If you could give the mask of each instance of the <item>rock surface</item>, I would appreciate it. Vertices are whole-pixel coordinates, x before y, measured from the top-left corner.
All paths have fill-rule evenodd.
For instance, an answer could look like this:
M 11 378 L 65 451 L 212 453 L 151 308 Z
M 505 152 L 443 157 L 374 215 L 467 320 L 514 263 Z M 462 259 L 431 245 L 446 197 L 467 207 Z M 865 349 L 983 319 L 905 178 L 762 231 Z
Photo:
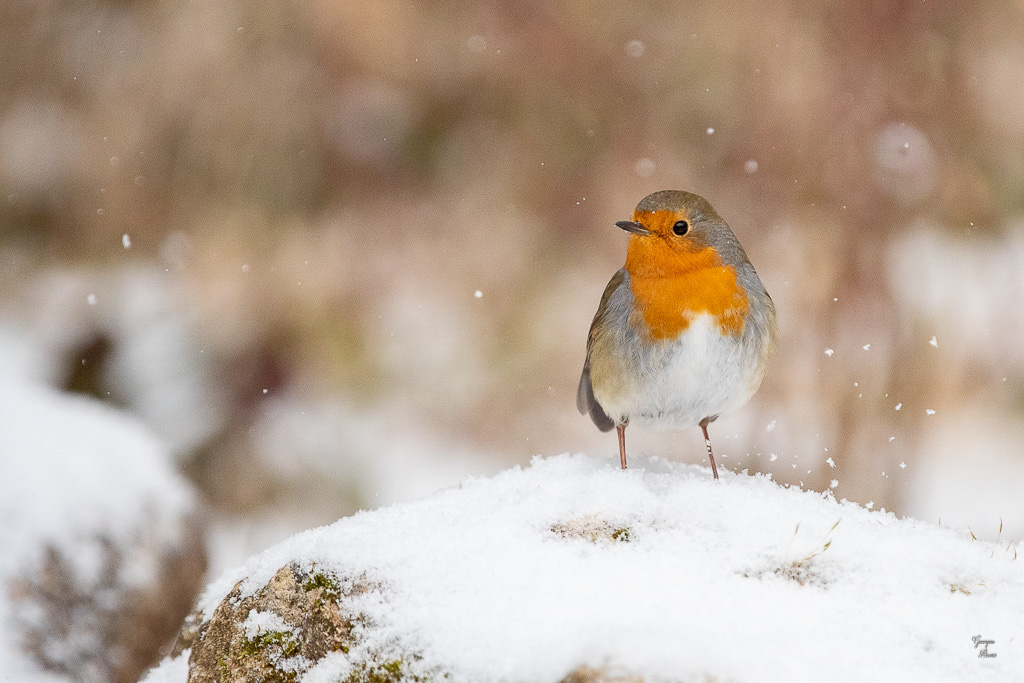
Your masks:
M 128 549 L 106 537 L 96 537 L 93 545 L 101 569 L 92 580 L 81 576 L 67 550 L 56 546 L 47 546 L 42 564 L 8 580 L 8 589 L 13 629 L 20 633 L 23 651 L 45 671 L 65 676 L 70 680 L 133 682 L 152 665 L 178 629 L 199 591 L 206 567 L 203 539 L 198 519 L 182 520 L 183 541 L 175 547 L 147 543 L 144 530 L 135 546 Z M 128 578 L 143 555 L 142 561 L 153 566 L 154 573 L 142 586 Z
M 306 571 L 294 564 L 281 568 L 266 585 L 250 595 L 243 596 L 241 581 L 218 606 L 209 620 L 185 631 L 174 651 L 190 650 L 188 680 L 192 683 L 223 681 L 289 680 L 306 671 L 330 652 L 348 652 L 355 643 L 354 631 L 360 615 L 349 608 L 352 597 L 376 589 L 371 584 L 360 580 L 345 582 L 315 570 Z

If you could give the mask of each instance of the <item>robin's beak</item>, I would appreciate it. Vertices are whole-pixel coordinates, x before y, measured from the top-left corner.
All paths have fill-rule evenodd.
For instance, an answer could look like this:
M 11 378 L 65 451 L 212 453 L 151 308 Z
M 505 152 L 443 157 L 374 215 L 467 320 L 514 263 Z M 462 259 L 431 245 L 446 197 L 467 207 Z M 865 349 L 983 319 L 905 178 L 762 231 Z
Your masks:
M 614 224 L 625 231 L 644 236 L 652 234 L 651 232 L 640 224 L 632 221 L 619 221 Z

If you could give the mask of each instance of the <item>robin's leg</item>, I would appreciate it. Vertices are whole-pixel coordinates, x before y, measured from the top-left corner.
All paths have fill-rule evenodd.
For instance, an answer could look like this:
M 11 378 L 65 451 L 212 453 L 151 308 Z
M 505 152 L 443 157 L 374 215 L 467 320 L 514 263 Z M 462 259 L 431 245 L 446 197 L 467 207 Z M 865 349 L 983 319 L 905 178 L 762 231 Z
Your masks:
M 621 467 L 623 470 L 627 469 L 627 465 L 625 445 L 625 432 L 626 424 L 620 424 L 616 426 L 617 432 L 621 463 Z
M 709 420 L 706 418 L 700 422 L 700 426 L 702 429 L 708 454 L 710 461 L 714 477 L 717 481 L 719 478 L 715 461 L 713 454 L 711 442 L 708 433 L 708 428 Z

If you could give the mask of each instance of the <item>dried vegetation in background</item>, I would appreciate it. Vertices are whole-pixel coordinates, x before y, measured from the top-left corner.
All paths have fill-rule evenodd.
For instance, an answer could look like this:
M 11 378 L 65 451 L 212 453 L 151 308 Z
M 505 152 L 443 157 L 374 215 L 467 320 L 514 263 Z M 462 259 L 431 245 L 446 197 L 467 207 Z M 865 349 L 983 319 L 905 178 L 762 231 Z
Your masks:
M 586 330 L 605 281 L 621 263 L 625 238 L 612 226 L 647 192 L 672 186 L 705 194 L 732 224 L 777 302 L 784 341 L 760 395 L 719 430 L 726 463 L 820 490 L 891 509 L 932 511 L 911 475 L 952 451 L 948 473 L 1021 470 L 1023 352 L 1024 188 L 1024 47 L 1021 4 L 995 0 L 972 4 L 901 2 L 636 3 L 446 2 L 27 2 L 16 0 L 0 8 L 0 259 L 5 335 L 27 355 L 18 371 L 106 399 L 138 413 L 176 447 L 183 467 L 224 515 L 235 518 L 303 508 L 314 522 L 459 479 L 459 474 L 562 451 L 612 452 L 613 448 L 572 406 Z M 633 436 L 637 447 L 696 462 L 704 454 L 697 434 Z

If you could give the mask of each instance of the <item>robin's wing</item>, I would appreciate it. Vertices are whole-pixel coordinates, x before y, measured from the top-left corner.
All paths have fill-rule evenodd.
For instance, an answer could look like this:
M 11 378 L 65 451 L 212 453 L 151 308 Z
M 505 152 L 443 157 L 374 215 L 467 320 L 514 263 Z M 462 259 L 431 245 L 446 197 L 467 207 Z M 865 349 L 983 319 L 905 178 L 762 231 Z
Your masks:
M 621 268 L 610 280 L 602 296 L 597 313 L 594 318 L 589 332 L 587 344 L 587 354 L 577 392 L 577 407 L 582 414 L 589 414 L 596 426 L 602 431 L 610 431 L 616 424 L 604 411 L 594 396 L 590 375 L 590 354 L 596 332 L 607 313 L 607 303 L 613 292 L 623 284 L 626 270 Z

